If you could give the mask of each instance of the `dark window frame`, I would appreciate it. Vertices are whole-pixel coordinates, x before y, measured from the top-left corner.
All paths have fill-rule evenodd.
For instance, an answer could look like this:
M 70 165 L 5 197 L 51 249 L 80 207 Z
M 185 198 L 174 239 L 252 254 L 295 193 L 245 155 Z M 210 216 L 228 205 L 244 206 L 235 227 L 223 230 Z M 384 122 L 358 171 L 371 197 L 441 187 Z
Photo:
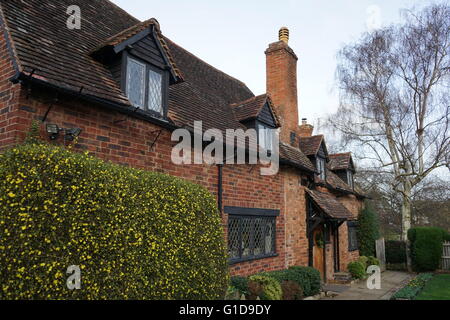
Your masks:
M 347 184 L 352 188 L 350 189 L 354 189 L 354 175 L 352 171 L 351 170 L 347 170 Z
M 348 223 L 347 221 L 348 235 L 348 251 L 352 252 L 355 251 L 359 250 L 359 246 L 357 234 L 358 227 L 358 223 L 353 221 L 349 221 Z
M 267 147 L 267 145 L 262 145 L 261 142 L 260 137 L 260 133 L 261 127 L 262 127 L 264 131 L 269 129 L 272 130 L 272 134 L 274 135 L 276 133 L 273 131 L 277 129 L 273 126 L 263 121 L 257 120 L 255 124 L 256 129 L 257 133 L 257 141 L 260 146 L 266 149 Z M 273 141 L 274 136 L 272 136 L 271 135 L 272 140 L 270 144 L 271 149 L 267 149 L 268 152 L 272 152 L 274 148 Z M 265 136 L 265 143 L 266 142 L 267 136 Z
M 232 264 L 278 256 L 276 249 L 276 217 L 279 216 L 279 210 L 233 207 L 232 207 L 225 207 L 224 210 L 228 215 L 228 249 L 230 253 L 231 236 L 237 232 L 238 253 L 237 256 L 231 257 L 230 255 L 229 263 Z M 258 231 L 257 230 L 258 227 L 263 228 L 262 234 L 260 234 L 261 239 L 265 239 L 268 235 L 271 227 L 272 232 L 271 237 L 271 247 L 270 252 L 264 252 L 260 254 L 255 254 L 254 251 L 259 248 L 255 246 L 255 239 Z M 243 245 L 244 223 L 250 223 L 250 232 L 248 236 L 248 248 L 244 248 Z M 249 250 L 249 254 L 244 256 L 244 250 Z M 231 230 L 232 225 L 236 227 L 239 230 Z M 261 224 L 257 224 L 258 220 Z
M 127 96 L 128 92 L 128 62 L 130 58 L 136 61 L 141 64 L 145 65 L 145 78 L 144 107 L 136 107 L 140 110 L 156 118 L 160 118 L 167 119 L 168 109 L 169 80 L 169 75 L 167 70 L 163 70 L 125 51 L 122 57 L 122 87 L 123 91 Z M 161 90 L 162 100 L 162 109 L 161 114 L 153 110 L 149 109 L 149 74 L 150 70 L 161 74 L 162 78 Z

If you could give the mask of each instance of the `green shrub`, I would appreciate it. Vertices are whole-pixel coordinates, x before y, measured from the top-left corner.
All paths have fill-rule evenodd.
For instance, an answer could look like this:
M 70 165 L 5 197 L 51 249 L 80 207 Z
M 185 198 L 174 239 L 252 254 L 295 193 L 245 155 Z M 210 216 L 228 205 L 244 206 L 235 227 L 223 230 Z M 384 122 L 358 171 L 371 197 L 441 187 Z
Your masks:
M 414 270 L 421 272 L 424 271 L 433 271 L 439 268 L 443 249 L 443 243 L 447 233 L 445 230 L 439 228 L 429 227 L 418 227 L 408 230 L 408 238 L 411 242 L 411 256 Z
M 247 277 L 237 276 L 233 276 L 232 278 L 231 276 L 230 282 L 231 286 L 237 289 L 242 294 L 246 295 L 249 293 L 248 290 L 248 279 Z
M 375 241 L 380 237 L 379 227 L 378 216 L 373 210 L 369 202 L 366 202 L 364 209 L 360 213 L 358 217 L 358 227 L 357 234 L 360 254 L 364 256 L 375 256 Z
M 390 240 L 385 242 L 386 263 L 391 264 L 395 264 L 406 263 L 406 242 L 402 241 L 392 240 Z
M 353 261 L 355 262 L 350 262 L 348 265 L 348 270 L 354 279 L 362 279 L 366 277 L 366 269 L 364 265 L 359 261 Z
M 321 279 L 319 271 L 315 269 L 310 267 L 297 266 L 293 266 L 288 269 L 276 271 L 262 273 L 262 275 L 271 277 L 277 280 L 280 284 L 284 281 L 292 281 L 297 283 L 302 289 L 305 296 L 312 296 L 320 293 L 321 289 Z
M 303 297 L 303 291 L 299 284 L 293 281 L 289 280 L 285 280 L 281 282 L 282 294 L 283 292 L 282 299 L 285 300 L 301 300 Z
M 375 265 L 378 266 L 380 265 L 380 263 L 379 259 L 376 258 L 372 256 L 370 256 L 368 257 L 367 266 Z
M 214 197 L 203 187 L 170 176 L 133 169 L 107 163 L 86 154 L 73 153 L 63 148 L 40 144 L 26 144 L 7 151 L 0 158 L 0 299 L 215 299 L 223 297 L 229 281 L 227 260 L 222 225 Z M 66 269 L 72 265 L 78 265 L 81 269 L 81 290 L 68 290 L 66 284 L 67 278 Z
M 368 257 L 364 256 L 360 256 L 358 259 L 359 262 L 363 265 L 365 269 L 368 267 L 368 259 L 369 261 Z
M 249 297 L 250 300 L 255 300 L 258 296 L 262 300 L 282 300 L 282 289 L 280 283 L 276 279 L 266 276 L 257 274 L 249 277 L 249 281 L 248 286 L 250 292 Z

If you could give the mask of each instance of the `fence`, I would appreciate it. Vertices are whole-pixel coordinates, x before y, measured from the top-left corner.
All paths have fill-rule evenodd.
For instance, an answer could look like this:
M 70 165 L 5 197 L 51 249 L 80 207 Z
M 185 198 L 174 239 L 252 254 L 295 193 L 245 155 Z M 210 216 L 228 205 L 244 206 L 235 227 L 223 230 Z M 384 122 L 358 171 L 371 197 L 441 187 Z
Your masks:
M 450 270 L 450 242 L 445 242 L 443 246 L 442 265 L 442 269 L 445 270 Z

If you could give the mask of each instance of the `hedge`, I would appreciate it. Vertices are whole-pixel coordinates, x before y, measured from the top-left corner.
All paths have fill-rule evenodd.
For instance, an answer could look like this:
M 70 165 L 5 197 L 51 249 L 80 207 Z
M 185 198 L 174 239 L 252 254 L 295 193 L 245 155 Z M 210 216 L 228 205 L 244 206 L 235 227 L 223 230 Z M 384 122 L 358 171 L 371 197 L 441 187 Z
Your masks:
M 385 242 L 385 244 L 386 262 L 390 264 L 395 264 L 406 263 L 406 242 L 402 241 L 392 240 L 390 240 Z
M 223 297 L 229 281 L 227 259 L 221 220 L 213 196 L 203 187 L 169 176 L 106 163 L 87 154 L 77 154 L 63 148 L 44 144 L 29 143 L 9 150 L 0 156 L 0 299 L 215 299 Z M 81 269 L 81 290 L 68 290 L 66 269 L 72 265 L 78 265 Z
M 280 284 L 284 281 L 292 281 L 297 283 L 302 289 L 305 296 L 312 296 L 320 293 L 321 289 L 321 281 L 320 272 L 316 269 L 309 267 L 297 266 L 293 266 L 287 269 L 276 271 L 262 273 L 263 275 L 271 277 L 277 280 Z
M 408 238 L 411 243 L 411 257 L 414 270 L 422 272 L 423 271 L 433 271 L 438 269 L 440 264 L 443 248 L 443 243 L 448 235 L 447 231 L 440 228 L 430 227 L 415 227 L 408 230 Z
M 365 256 L 376 256 L 375 248 L 375 244 L 376 240 L 380 237 L 379 224 L 378 217 L 376 213 L 372 208 L 369 202 L 366 201 L 364 209 L 360 213 L 358 217 L 358 226 L 357 233 L 359 249 L 360 255 Z

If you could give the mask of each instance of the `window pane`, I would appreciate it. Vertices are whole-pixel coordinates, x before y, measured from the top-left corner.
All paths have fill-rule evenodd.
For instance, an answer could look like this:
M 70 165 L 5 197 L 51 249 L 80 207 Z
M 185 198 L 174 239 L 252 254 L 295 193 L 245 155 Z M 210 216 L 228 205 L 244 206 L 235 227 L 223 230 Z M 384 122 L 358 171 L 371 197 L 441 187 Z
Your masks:
M 269 219 L 266 223 L 266 228 L 265 247 L 265 254 L 270 254 L 275 252 L 275 220 L 273 219 Z
M 156 111 L 154 112 L 162 113 L 162 75 L 159 73 L 152 70 L 150 70 L 149 73 L 149 89 L 148 106 L 149 110 Z
M 253 219 L 249 218 L 245 218 L 241 220 L 242 226 L 242 232 L 241 236 L 242 242 L 242 258 L 244 258 L 248 257 L 252 255 L 251 240 L 252 235 L 253 231 Z
M 127 95 L 131 103 L 135 106 L 140 108 L 144 108 L 145 84 L 145 65 L 133 59 L 129 58 L 128 60 L 127 75 Z
M 259 141 L 259 145 L 264 148 L 265 148 L 266 144 L 266 137 L 264 129 L 265 127 L 263 125 L 259 124 L 258 127 Z
M 235 259 L 239 258 L 239 247 L 240 249 L 239 242 L 239 219 L 235 219 L 231 217 L 230 216 L 228 223 L 228 248 L 229 256 L 231 259 Z

